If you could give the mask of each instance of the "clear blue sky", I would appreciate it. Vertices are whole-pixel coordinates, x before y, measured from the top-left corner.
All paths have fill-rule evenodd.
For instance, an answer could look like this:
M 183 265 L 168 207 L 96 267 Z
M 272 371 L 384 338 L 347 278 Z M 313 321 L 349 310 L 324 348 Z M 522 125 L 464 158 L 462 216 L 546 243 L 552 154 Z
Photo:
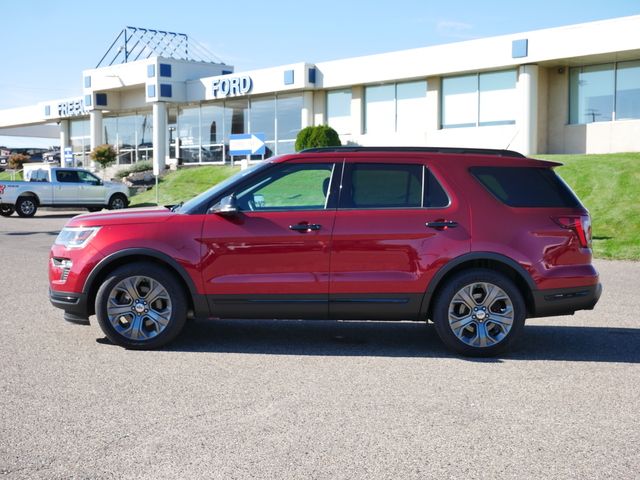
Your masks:
M 113 0 L 102 2 L 70 0 L 0 0 L 1 37 L 0 44 L 0 109 L 34 104 L 40 101 L 82 95 L 82 70 L 94 67 L 125 25 L 185 33 L 239 71 L 304 61 L 315 62 L 425 46 L 624 16 L 640 14 L 640 0 L 539 0 L 533 1 L 499 0 L 402 0 L 378 2 L 360 0 L 288 1 L 243 1 L 197 0 L 177 2 L 134 0 Z

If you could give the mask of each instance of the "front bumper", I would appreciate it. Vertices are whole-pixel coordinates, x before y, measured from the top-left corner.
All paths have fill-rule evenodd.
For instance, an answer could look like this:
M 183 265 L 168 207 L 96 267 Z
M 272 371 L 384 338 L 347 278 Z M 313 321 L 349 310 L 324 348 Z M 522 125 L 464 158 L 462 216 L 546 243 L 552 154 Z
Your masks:
M 49 289 L 49 295 L 50 301 L 53 306 L 64 310 L 64 316 L 65 320 L 75 323 L 89 323 L 89 316 L 90 314 L 87 302 L 87 295 L 82 293 L 57 291 Z
M 602 291 L 602 285 L 599 283 L 591 286 L 545 290 L 535 290 L 532 292 L 533 298 L 533 312 L 530 312 L 530 317 L 541 317 L 565 315 L 572 315 L 575 311 L 582 310 L 592 310 L 600 298 Z

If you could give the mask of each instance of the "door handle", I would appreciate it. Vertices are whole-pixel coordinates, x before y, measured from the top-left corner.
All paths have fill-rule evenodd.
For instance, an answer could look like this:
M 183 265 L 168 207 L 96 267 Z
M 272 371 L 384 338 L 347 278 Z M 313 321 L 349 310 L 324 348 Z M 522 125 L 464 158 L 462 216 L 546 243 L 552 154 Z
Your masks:
M 316 231 L 321 229 L 321 225 L 319 224 L 315 224 L 299 223 L 301 224 L 290 225 L 289 228 L 291 230 L 301 232 L 305 232 Z
M 458 226 L 458 223 L 454 221 L 439 220 L 439 221 L 428 222 L 425 224 L 427 227 L 436 229 L 440 230 L 444 230 L 448 228 L 454 228 Z

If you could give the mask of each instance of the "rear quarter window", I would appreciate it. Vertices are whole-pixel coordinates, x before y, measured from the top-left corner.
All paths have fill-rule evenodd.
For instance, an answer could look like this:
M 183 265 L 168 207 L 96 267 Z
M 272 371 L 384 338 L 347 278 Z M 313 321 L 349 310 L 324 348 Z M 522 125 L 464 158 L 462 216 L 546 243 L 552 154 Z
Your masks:
M 472 174 L 491 194 L 504 204 L 513 207 L 568 207 L 575 208 L 581 206 L 580 202 L 570 189 L 558 176 L 552 169 L 543 167 L 472 167 L 470 170 Z

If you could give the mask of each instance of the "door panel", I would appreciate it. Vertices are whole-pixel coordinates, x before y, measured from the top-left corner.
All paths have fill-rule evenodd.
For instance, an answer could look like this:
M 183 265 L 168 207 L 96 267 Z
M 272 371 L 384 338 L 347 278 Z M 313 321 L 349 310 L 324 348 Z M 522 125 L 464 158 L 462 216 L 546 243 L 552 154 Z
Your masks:
M 421 163 L 410 164 L 378 165 L 372 159 L 345 168 L 342 192 L 333 232 L 330 287 L 330 317 L 335 318 L 364 318 L 416 319 L 421 299 L 433 274 L 450 259 L 468 252 L 470 248 L 469 210 L 450 189 L 448 197 L 442 186 Z
M 78 171 L 78 175 L 80 182 L 78 194 L 79 196 L 78 200 L 80 204 L 105 204 L 106 200 L 106 188 L 101 180 L 94 175 L 88 172 Z
M 232 215 L 208 214 L 204 223 L 202 238 L 204 252 L 202 270 L 205 287 L 213 314 L 220 317 L 287 318 L 326 318 L 328 314 L 328 295 L 331 237 L 336 209 L 326 209 L 331 195 L 328 187 L 335 165 L 324 162 L 309 165 L 289 163 L 278 165 L 233 192 L 240 211 Z
M 56 204 L 78 204 L 78 199 L 80 183 L 78 176 L 77 171 L 71 170 L 64 170 L 58 169 L 56 172 L 56 179 L 57 183 L 53 185 L 53 199 Z

